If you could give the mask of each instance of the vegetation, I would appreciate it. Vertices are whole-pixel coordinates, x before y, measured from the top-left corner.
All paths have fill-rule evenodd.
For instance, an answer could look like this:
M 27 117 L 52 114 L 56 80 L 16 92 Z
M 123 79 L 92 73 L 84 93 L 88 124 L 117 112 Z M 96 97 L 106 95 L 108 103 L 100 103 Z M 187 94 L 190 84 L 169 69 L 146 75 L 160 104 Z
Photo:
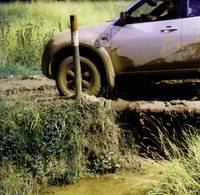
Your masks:
M 133 170 L 140 173 L 143 168 L 138 154 L 138 150 L 136 146 L 130 131 L 126 128 L 121 130 L 116 123 L 116 114 L 103 100 L 96 102 L 91 102 L 83 98 L 75 101 L 58 101 L 54 103 L 40 103 L 36 104 L 32 102 L 12 102 L 4 100 L 0 102 L 0 127 L 1 131 L 0 138 L 0 194 L 35 194 L 40 193 L 40 186 L 47 183 L 53 185 L 74 183 L 79 179 L 89 174 L 94 174 L 113 173 L 119 170 Z M 180 148 L 180 143 L 170 141 L 171 137 L 163 137 L 162 128 L 159 135 L 160 145 L 164 152 L 164 157 L 156 155 L 154 164 L 162 168 L 162 180 L 157 182 L 153 187 L 146 191 L 146 194 L 198 194 L 200 187 L 199 183 L 200 175 L 199 150 L 200 142 L 199 135 L 189 134 L 185 135 L 186 145 L 189 149 L 184 148 Z M 143 190 L 150 187 L 150 182 L 146 188 L 142 186 Z M 159 177 L 155 174 L 155 178 Z M 153 173 L 156 166 L 154 166 Z
M 122 10 L 129 2 L 121 1 L 114 2 L 110 1 L 98 2 L 81 1 L 77 2 L 73 2 L 69 1 L 65 2 L 57 2 L 51 3 L 38 1 L 34 3 L 28 4 L 19 3 L 3 4 L 0 5 L 0 55 L 0 76 L 11 75 L 9 74 L 18 75 L 27 75 L 40 73 L 40 64 L 43 47 L 54 34 L 69 28 L 69 14 L 77 14 L 80 25 L 100 23 L 112 18 Z
M 169 195 L 173 194 L 180 195 L 188 195 L 186 194 L 194 195 L 198 195 L 200 191 L 200 152 L 199 154 L 200 148 L 200 136 L 198 135 L 193 137 L 193 138 L 189 140 L 189 147 L 188 151 L 186 155 L 180 153 L 180 155 L 178 159 L 170 159 L 172 160 L 166 162 L 164 170 L 165 180 L 162 181 L 157 183 L 147 194 L 150 195 Z
M 134 127 L 132 129 L 137 132 L 137 136 L 142 136 L 144 140 L 144 143 L 141 138 L 138 143 L 140 143 L 140 148 L 142 148 L 142 153 L 144 149 L 146 150 L 145 157 L 149 158 L 149 156 L 162 167 L 161 173 L 163 177 L 162 180 L 157 179 L 154 186 L 149 189 L 150 190 L 145 190 L 147 195 L 169 195 L 173 194 L 180 195 L 198 195 L 200 191 L 200 138 L 198 121 L 199 121 L 197 116 L 184 114 L 178 115 L 178 114 L 154 113 L 140 113 L 130 112 L 130 110 L 126 117 L 131 114 L 132 123 Z M 137 123 L 138 121 L 142 122 L 142 125 Z M 156 171 L 152 171 L 153 175 Z M 153 177 L 156 178 L 156 173 Z M 140 118 L 137 118 L 138 114 Z M 190 124 L 194 126 L 188 125 Z
M 13 194 L 21 194 L 25 190 L 34 191 L 37 183 L 62 184 L 67 184 L 75 182 L 79 178 L 88 173 L 95 174 L 111 172 L 115 172 L 120 167 L 121 159 L 125 159 L 127 155 L 121 154 L 121 144 L 118 138 L 122 138 L 119 129 L 115 123 L 115 114 L 109 109 L 105 107 L 103 103 L 98 102 L 94 103 L 82 99 L 69 103 L 61 103 L 36 105 L 32 103 L 27 103 L 21 102 L 13 103 L 5 101 L 1 102 L 0 110 L 1 114 L 0 119 L 0 127 L 1 131 L 0 138 L 0 190 L 0 194 L 4 194 L 8 193 Z M 131 148 L 132 153 L 137 152 Z M 26 190 L 24 186 L 29 187 Z

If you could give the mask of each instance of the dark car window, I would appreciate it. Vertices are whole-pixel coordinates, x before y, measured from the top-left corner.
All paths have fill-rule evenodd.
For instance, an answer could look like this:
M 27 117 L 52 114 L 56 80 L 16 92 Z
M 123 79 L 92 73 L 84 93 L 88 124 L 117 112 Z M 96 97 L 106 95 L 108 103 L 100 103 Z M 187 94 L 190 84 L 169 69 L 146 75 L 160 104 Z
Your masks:
M 145 3 L 133 12 L 131 13 L 131 17 L 139 17 L 143 14 L 148 14 L 152 12 L 155 8 L 156 7 L 151 6 L 146 3 Z M 158 2 L 157 6 L 158 6 L 163 2 Z
M 190 17 L 196 16 L 200 16 L 200 1 L 198 0 L 189 0 L 188 15 Z
M 168 8 L 172 5 L 169 6 L 169 2 L 167 1 L 161 0 L 157 0 L 156 6 L 152 6 L 147 3 L 144 1 L 143 3 L 130 13 L 129 11 L 128 15 L 129 19 L 133 19 L 128 22 L 132 21 L 133 23 L 136 22 L 142 22 L 163 20 L 176 19 L 180 17 L 180 13 L 179 1 L 177 0 L 175 6 L 171 7 L 173 8 L 171 9 Z M 135 18 L 135 22 L 134 20 Z

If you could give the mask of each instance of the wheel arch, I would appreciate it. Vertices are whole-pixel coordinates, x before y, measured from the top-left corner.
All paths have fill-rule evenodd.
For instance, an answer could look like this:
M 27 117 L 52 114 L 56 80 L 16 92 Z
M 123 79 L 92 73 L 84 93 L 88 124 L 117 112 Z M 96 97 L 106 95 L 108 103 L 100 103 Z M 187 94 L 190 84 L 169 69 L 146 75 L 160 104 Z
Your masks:
M 107 52 L 105 48 L 94 48 L 88 45 L 82 44 L 81 43 L 79 47 L 80 49 L 80 55 L 86 56 L 98 64 L 98 67 L 101 72 L 102 76 L 102 81 L 107 83 L 110 86 L 108 87 L 114 88 L 115 82 L 115 74 L 112 62 L 108 52 Z M 67 53 L 68 56 L 72 55 L 72 46 L 70 45 L 66 45 L 56 50 L 58 51 L 54 54 L 51 65 L 51 70 L 52 78 L 56 79 L 55 78 L 55 74 L 58 62 L 65 58 Z

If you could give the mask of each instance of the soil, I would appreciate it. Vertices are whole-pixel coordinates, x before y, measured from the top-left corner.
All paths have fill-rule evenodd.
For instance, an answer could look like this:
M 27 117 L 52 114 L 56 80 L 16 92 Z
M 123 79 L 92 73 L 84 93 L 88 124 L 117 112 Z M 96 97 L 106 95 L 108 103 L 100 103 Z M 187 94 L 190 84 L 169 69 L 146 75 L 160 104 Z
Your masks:
M 30 99 L 46 97 L 58 96 L 58 93 L 55 85 L 55 81 L 39 75 L 35 75 L 37 76 L 27 77 L 18 77 L 10 76 L 5 78 L 1 78 L 0 81 L 0 93 L 2 98 L 10 99 L 14 99 L 18 97 L 26 97 L 26 99 Z
M 123 83 L 123 85 L 117 87 L 118 98 L 113 101 L 109 100 L 104 100 L 114 108 L 120 111 L 127 110 L 131 110 L 137 112 L 150 112 L 157 113 L 162 112 L 171 113 L 183 113 L 187 112 L 192 113 L 200 113 L 200 96 L 199 92 L 200 88 L 200 80 L 180 80 L 178 81 L 163 81 L 155 83 L 145 83 L 133 81 L 130 89 L 130 84 Z M 29 77 L 17 77 L 11 76 L 4 78 L 0 78 L 0 97 L 6 99 L 14 100 L 20 97 L 29 100 L 45 101 L 62 99 L 67 97 L 61 97 L 58 92 L 54 80 L 48 79 L 46 77 L 39 75 Z M 87 98 L 93 101 L 97 101 L 103 98 L 97 98 L 91 96 Z

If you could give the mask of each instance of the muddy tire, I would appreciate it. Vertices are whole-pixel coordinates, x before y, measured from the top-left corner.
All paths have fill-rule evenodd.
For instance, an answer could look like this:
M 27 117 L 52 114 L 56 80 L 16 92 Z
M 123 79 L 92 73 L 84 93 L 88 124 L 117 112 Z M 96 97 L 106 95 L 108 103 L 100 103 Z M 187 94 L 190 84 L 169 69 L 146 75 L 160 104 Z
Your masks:
M 56 83 L 58 90 L 61 96 L 62 95 L 69 96 L 74 95 L 75 89 L 75 70 L 73 62 L 73 58 L 74 57 L 70 56 L 61 61 L 58 66 L 56 73 Z M 85 57 L 81 56 L 80 58 L 81 66 L 82 86 L 83 93 L 90 95 L 96 95 L 100 92 L 101 86 L 101 76 L 96 64 L 91 61 L 88 57 Z

